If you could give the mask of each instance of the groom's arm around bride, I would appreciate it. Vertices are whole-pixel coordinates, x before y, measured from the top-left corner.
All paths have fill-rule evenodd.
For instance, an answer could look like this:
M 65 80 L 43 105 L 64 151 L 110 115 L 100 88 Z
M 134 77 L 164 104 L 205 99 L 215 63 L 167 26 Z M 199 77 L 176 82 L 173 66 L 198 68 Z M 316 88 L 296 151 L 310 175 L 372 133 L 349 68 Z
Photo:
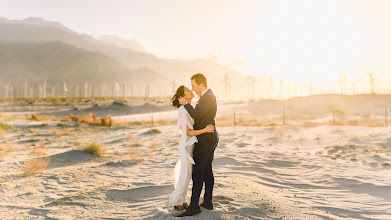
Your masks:
M 186 109 L 195 122 L 194 127 L 195 130 L 199 130 L 202 129 L 208 125 L 211 124 L 215 126 L 215 120 L 217 109 L 217 105 L 216 98 L 211 89 L 210 90 L 207 86 L 206 78 L 201 74 L 197 74 L 193 76 L 192 75 L 191 80 L 192 88 L 197 94 L 201 96 L 194 109 L 190 103 L 189 103 L 184 99 L 180 99 L 179 101 Z M 205 133 L 201 135 L 197 136 L 198 143 L 203 144 L 214 145 L 218 143 L 216 128 L 214 133 Z M 216 146 L 212 146 L 213 149 Z
M 205 126 L 209 124 L 213 124 L 215 127 L 215 117 L 217 109 L 217 106 L 216 99 L 213 93 L 209 88 L 205 93 L 206 94 L 202 95 L 197 104 L 195 108 L 190 104 L 188 103 L 184 106 L 190 115 L 194 120 L 195 121 L 195 125 L 194 129 L 201 129 L 205 127 Z M 204 133 L 204 134 L 197 136 L 199 143 L 212 143 L 213 141 L 211 138 L 217 134 L 209 133 Z

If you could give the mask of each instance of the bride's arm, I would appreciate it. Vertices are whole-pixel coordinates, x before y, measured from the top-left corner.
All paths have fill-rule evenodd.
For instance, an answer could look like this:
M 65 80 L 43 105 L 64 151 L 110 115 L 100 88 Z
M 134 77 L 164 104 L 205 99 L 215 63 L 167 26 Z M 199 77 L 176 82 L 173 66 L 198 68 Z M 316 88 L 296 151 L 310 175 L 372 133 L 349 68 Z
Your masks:
M 187 131 L 187 135 L 190 136 L 196 136 L 206 133 L 213 133 L 214 131 L 214 126 L 210 124 L 211 125 L 207 125 L 204 129 L 198 130 L 191 130 L 187 124 L 186 123 Z

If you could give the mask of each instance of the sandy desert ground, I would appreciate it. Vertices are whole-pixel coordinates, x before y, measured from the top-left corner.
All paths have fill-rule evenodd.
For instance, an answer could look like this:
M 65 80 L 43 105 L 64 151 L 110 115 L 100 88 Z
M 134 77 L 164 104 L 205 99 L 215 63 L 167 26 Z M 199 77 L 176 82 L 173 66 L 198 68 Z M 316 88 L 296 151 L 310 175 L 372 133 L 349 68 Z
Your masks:
M 133 112 L 128 111 L 131 105 L 79 103 L 77 107 L 70 105 L 1 103 L 0 108 L 3 131 L 0 138 L 0 219 L 175 219 L 179 212 L 175 211 L 166 203 L 173 188 L 173 169 L 178 158 L 177 147 L 180 135 L 175 124 L 176 112 L 159 103 L 150 104 L 141 101 L 133 105 L 145 107 L 130 108 Z M 300 110 L 299 106 L 304 107 L 300 100 L 289 100 L 291 107 L 287 114 L 287 125 L 281 125 L 281 116 L 276 109 L 282 106 L 270 101 L 261 101 L 249 103 L 221 104 L 218 115 L 220 140 L 214 159 L 215 187 L 214 199 L 215 211 L 202 210 L 201 214 L 187 219 L 391 219 L 391 129 L 380 125 L 388 97 L 382 97 L 375 103 L 354 112 L 362 104 L 344 106 L 337 118 L 341 123 L 353 119 L 362 122 L 369 117 L 377 126 L 335 126 L 330 123 L 329 103 L 320 108 L 325 112 L 317 114 Z M 65 116 L 65 112 L 77 115 L 78 111 L 91 112 L 98 116 L 112 114 L 114 120 L 149 120 L 152 110 L 155 120 L 168 119 L 173 124 L 149 126 L 99 126 L 76 122 L 45 120 L 34 121 L 27 118 L 29 114 Z M 89 146 L 93 141 L 104 150 L 100 156 L 84 151 L 83 146 Z M 243 126 L 248 119 L 245 115 L 267 125 Z M 30 174 L 34 163 L 43 165 L 42 173 Z M 237 126 L 233 128 L 231 117 L 233 106 L 238 118 Z M 311 119 L 311 126 L 294 124 L 299 119 L 305 121 Z M 322 111 L 306 106 L 317 113 Z M 16 116 L 27 115 L 24 119 Z M 315 124 L 320 121 L 324 124 Z

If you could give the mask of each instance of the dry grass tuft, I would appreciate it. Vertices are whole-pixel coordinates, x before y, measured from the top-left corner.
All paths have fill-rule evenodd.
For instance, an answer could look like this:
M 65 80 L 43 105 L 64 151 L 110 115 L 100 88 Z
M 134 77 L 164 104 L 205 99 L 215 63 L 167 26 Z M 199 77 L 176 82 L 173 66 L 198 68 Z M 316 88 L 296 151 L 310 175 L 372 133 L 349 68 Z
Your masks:
M 25 162 L 25 166 L 24 171 L 25 174 L 36 174 L 43 173 L 46 168 L 49 164 L 50 162 L 50 158 L 47 158 L 43 159 L 32 159 Z
M 145 145 L 144 144 L 139 138 L 135 138 L 135 137 L 131 135 L 129 138 L 130 139 L 128 143 L 127 143 L 124 145 L 128 147 L 127 155 L 123 155 L 123 157 L 129 159 L 135 163 L 139 163 L 145 160 L 143 158 L 143 153 L 141 149 L 140 148 Z M 159 144 L 152 142 L 151 145 L 152 148 L 155 147 Z
M 96 116 L 92 113 L 90 113 L 87 115 L 78 116 L 80 117 L 80 122 L 88 124 L 95 124 L 95 123 L 97 120 Z
M 0 130 L 1 130 L 5 131 L 10 129 L 10 126 L 4 122 L 0 121 Z
M 17 151 L 16 150 L 16 148 L 14 147 L 8 146 L 10 145 L 0 144 L 0 161 L 4 160 L 5 156 L 11 152 Z
M 34 113 L 32 113 L 29 119 L 34 121 L 38 121 L 41 119 Z
M 39 117 L 41 118 L 40 119 L 44 121 L 59 121 L 62 119 L 52 115 L 43 115 Z
M 60 137 L 66 135 L 70 135 L 71 131 L 67 128 L 65 127 L 62 129 L 51 129 L 50 132 L 54 134 L 56 137 Z
M 85 145 L 81 146 L 81 148 L 89 153 L 99 156 L 103 156 L 106 152 L 106 150 L 101 144 L 94 142 L 92 142 Z
M 139 163 L 143 161 L 144 161 L 141 149 L 137 148 L 133 146 L 132 146 L 128 148 L 128 155 L 127 155 L 129 159 L 135 163 Z
M 47 154 L 45 149 L 41 148 L 36 148 L 38 149 L 35 149 L 33 153 L 38 156 L 46 156 Z
M 162 143 L 154 139 L 154 140 L 151 141 L 150 146 L 153 151 L 155 151 L 159 150 L 160 146 L 161 148 Z
M 108 117 L 102 116 L 100 119 L 98 124 L 96 125 L 105 126 L 112 126 L 112 122 L 111 117 Z
M 126 124 L 121 123 L 114 123 L 110 115 L 106 117 L 107 116 L 103 116 L 99 118 L 94 114 L 92 113 L 87 114 L 89 115 L 81 115 L 79 116 L 73 115 L 62 118 L 61 121 L 72 122 L 79 122 L 93 125 L 104 126 L 111 126 L 118 125 L 116 126 L 124 125 Z
M 10 129 L 10 126 L 4 122 L 0 121 L 0 136 L 3 136 L 5 130 L 6 131 Z

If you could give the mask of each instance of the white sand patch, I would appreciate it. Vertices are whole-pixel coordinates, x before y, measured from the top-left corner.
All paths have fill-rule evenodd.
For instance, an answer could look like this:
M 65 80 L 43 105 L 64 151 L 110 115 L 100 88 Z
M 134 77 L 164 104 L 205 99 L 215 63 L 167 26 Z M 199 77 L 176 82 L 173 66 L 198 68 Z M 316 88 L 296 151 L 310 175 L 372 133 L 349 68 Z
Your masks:
M 16 120 L 6 122 L 15 127 L 7 132 L 0 138 L 1 145 L 13 146 L 10 152 L 0 151 L 4 156 L 0 162 L 0 219 L 175 219 L 180 212 L 175 212 L 168 204 L 168 199 L 173 187 L 173 169 L 178 158 L 177 147 L 180 136 L 176 126 L 155 127 L 153 131 L 148 127 L 99 127 L 69 122 L 59 123 Z M 214 166 L 215 180 L 214 202 L 215 210 L 211 211 L 202 209 L 202 213 L 190 219 L 391 219 L 391 166 L 387 165 L 391 162 L 391 128 L 346 127 L 326 126 L 312 127 L 276 126 L 274 127 L 234 127 L 218 128 L 220 135 L 220 142 L 215 154 Z M 23 169 L 28 159 L 50 158 L 50 163 L 42 175 L 25 175 Z M 89 154 L 79 149 L 78 146 L 93 141 L 99 143 L 108 151 L 102 157 Z M 43 150 L 47 155 L 38 155 Z

